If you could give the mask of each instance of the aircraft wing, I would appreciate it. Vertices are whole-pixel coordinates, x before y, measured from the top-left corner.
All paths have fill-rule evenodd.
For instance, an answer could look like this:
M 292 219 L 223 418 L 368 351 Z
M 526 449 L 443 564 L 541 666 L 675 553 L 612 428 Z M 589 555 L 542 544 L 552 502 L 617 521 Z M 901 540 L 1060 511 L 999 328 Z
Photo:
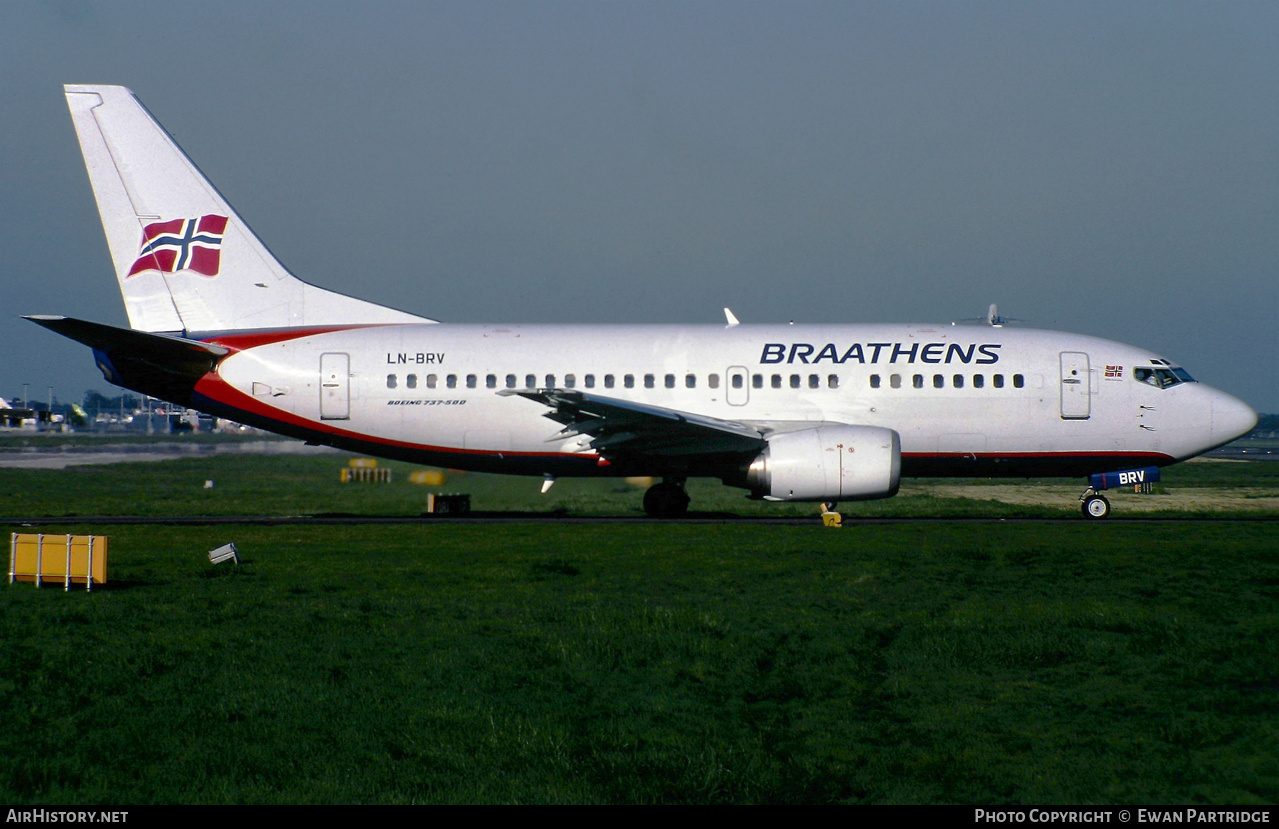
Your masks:
M 577 390 L 555 388 L 534 390 L 504 390 L 497 393 L 504 396 L 517 395 L 549 407 L 546 417 L 566 426 L 555 439 L 565 439 L 579 435 L 589 435 L 592 447 L 607 458 L 620 455 L 669 456 L 759 452 L 766 443 L 762 430 L 747 423 L 723 420 L 670 409 L 600 396 Z

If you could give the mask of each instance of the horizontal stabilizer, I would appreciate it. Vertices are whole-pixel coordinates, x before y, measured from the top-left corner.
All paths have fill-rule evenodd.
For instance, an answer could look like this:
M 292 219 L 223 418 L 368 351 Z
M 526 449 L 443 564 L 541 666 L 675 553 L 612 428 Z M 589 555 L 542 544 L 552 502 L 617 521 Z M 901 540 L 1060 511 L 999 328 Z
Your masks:
M 144 332 L 127 329 L 55 315 L 29 315 L 24 318 L 97 350 L 107 351 L 123 345 L 140 346 L 155 350 L 159 356 L 196 355 L 218 358 L 230 353 L 230 349 L 170 335 Z
M 216 367 L 219 360 L 231 352 L 228 348 L 170 335 L 144 332 L 60 316 L 32 315 L 24 318 L 92 348 L 99 368 L 109 382 L 169 401 L 189 405 L 190 391 L 198 380 Z

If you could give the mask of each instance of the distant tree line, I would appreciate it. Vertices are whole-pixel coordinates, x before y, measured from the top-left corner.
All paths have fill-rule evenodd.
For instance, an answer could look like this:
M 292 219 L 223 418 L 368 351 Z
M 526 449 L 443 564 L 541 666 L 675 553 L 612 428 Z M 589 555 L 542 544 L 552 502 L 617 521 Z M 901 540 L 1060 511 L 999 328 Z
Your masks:
M 108 397 L 93 389 L 86 391 L 83 400 L 83 408 L 93 416 L 104 411 L 109 412 L 130 411 L 142 407 L 142 399 L 140 395 L 126 393 L 113 397 Z

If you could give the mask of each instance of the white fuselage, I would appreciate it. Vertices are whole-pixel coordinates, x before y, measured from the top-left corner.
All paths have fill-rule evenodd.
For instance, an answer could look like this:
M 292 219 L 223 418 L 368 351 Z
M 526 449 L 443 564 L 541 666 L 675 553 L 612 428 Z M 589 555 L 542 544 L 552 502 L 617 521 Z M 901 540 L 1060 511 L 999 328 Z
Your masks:
M 1162 465 L 1193 456 L 1234 438 L 1253 412 L 1239 400 L 1191 380 L 1162 388 L 1137 379 L 1137 369 L 1169 365 L 1146 350 L 1094 337 L 1046 331 L 955 325 L 739 326 L 599 326 L 407 324 L 333 330 L 257 344 L 252 333 L 203 338 L 238 349 L 216 369 L 221 382 L 196 386 L 214 411 L 251 422 L 275 421 L 296 436 L 428 463 L 529 474 L 625 474 L 638 470 L 602 468 L 587 436 L 558 437 L 562 426 L 545 418 L 546 408 L 522 397 L 498 394 L 504 389 L 573 388 L 600 396 L 756 425 L 765 435 L 832 423 L 885 427 L 900 433 L 904 475 L 1077 474 L 1136 465 Z

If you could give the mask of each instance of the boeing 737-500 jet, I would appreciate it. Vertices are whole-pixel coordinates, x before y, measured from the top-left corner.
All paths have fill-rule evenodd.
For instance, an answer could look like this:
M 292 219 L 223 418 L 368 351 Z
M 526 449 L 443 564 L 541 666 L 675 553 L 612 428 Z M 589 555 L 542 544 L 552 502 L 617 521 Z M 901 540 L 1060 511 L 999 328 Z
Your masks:
M 728 310 L 723 325 L 447 325 L 303 283 L 281 265 L 129 90 L 116 86 L 68 85 L 65 90 L 129 319 L 130 329 L 57 316 L 30 316 L 37 323 L 91 347 L 103 375 L 115 384 L 201 411 L 304 440 L 373 455 L 451 468 L 535 476 L 655 476 L 663 479 L 644 494 L 644 509 L 652 515 L 673 516 L 687 511 L 686 478 L 712 476 L 764 500 L 830 502 L 886 498 L 897 493 L 902 476 L 1087 477 L 1082 513 L 1096 519 L 1110 514 L 1104 488 L 1155 479 L 1161 467 L 1199 455 L 1252 430 L 1257 414 L 1242 401 L 1194 380 L 1181 366 L 1146 349 L 1090 336 L 1002 327 L 993 307 L 988 325 L 741 325 Z

